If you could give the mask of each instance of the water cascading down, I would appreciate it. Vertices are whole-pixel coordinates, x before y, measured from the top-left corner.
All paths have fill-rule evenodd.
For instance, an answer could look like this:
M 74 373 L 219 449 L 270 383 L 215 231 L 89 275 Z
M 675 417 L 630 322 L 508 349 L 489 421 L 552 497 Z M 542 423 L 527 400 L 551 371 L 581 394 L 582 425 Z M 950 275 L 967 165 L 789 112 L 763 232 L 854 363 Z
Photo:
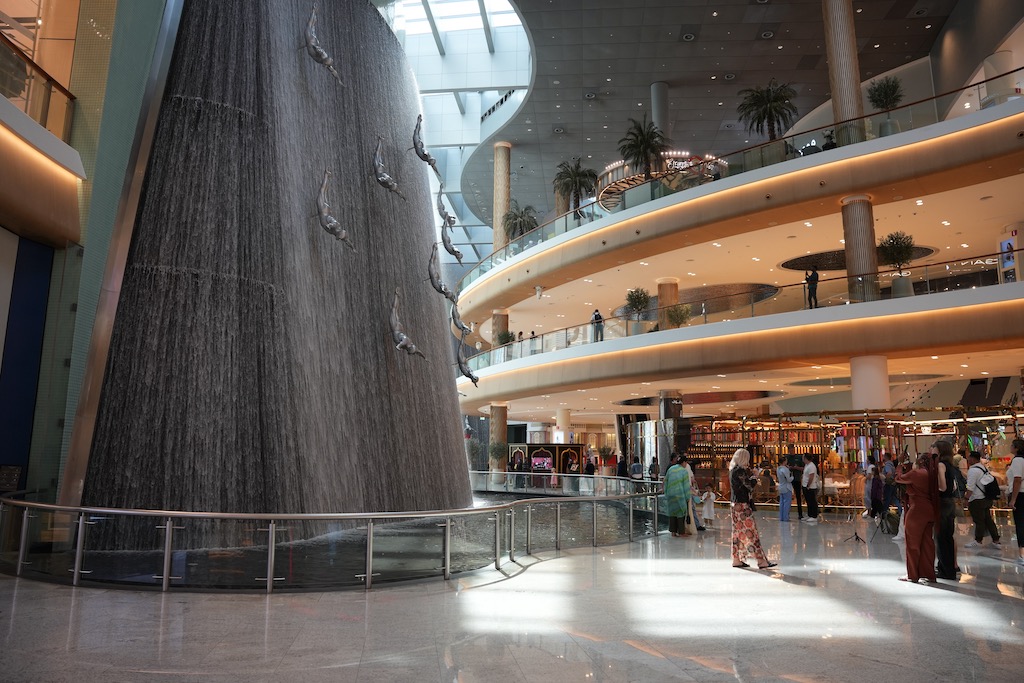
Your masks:
M 277 0 L 190 0 L 185 4 L 118 305 L 83 499 L 85 505 L 226 512 L 338 512 L 441 509 L 467 506 L 471 499 L 455 385 L 449 309 L 425 277 L 435 238 L 428 178 L 431 169 L 409 147 L 419 110 L 417 89 L 400 45 L 378 12 L 365 0 L 318 3 Z M 396 348 L 395 312 L 403 334 L 424 357 Z M 380 178 L 382 166 L 393 187 Z

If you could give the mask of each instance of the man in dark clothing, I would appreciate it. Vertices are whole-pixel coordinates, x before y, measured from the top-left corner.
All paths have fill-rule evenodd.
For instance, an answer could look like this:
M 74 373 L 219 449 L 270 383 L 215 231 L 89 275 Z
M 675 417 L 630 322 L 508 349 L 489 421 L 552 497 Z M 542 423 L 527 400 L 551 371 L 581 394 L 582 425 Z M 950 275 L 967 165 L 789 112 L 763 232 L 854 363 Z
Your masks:
M 604 327 L 603 318 L 598 309 L 595 309 L 591 319 L 593 327 L 593 341 L 604 341 Z
M 818 308 L 817 288 L 819 280 L 819 276 L 816 264 L 812 269 L 810 273 L 805 273 L 805 280 L 807 287 L 808 308 Z

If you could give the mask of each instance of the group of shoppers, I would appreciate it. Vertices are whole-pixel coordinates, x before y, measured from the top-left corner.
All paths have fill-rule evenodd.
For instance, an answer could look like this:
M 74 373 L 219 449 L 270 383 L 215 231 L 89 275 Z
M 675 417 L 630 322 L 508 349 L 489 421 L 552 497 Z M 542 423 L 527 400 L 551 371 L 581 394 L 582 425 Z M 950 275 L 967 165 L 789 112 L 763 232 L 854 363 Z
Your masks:
M 818 523 L 819 509 L 817 499 L 821 484 L 817 467 L 811 454 L 804 454 L 801 467 L 790 467 L 785 460 L 781 460 L 776 471 L 779 500 L 779 521 L 790 521 L 790 510 L 794 492 L 798 491 L 798 520 L 813 525 Z M 799 500 L 801 495 L 807 502 L 808 516 L 804 517 Z M 796 482 L 797 475 L 801 479 Z

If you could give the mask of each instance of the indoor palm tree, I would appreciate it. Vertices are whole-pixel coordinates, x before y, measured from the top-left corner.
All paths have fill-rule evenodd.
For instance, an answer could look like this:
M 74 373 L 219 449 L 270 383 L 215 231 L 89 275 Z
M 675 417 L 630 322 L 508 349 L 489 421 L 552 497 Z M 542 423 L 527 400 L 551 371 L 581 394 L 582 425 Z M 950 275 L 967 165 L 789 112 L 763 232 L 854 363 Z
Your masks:
M 766 130 L 770 141 L 776 140 L 779 133 L 790 127 L 798 112 L 791 100 L 796 98 L 797 92 L 787 83 L 779 84 L 773 77 L 765 88 L 749 88 L 741 90 L 738 94 L 743 98 L 737 109 L 740 119 L 747 127 L 748 132 L 764 135 Z
M 502 225 L 509 240 L 514 239 L 534 229 L 539 225 L 536 216 L 536 210 L 531 204 L 521 208 L 514 198 L 510 204 L 510 209 L 506 212 L 502 218 Z
M 648 122 L 646 114 L 641 122 L 630 118 L 630 126 L 625 136 L 618 141 L 620 153 L 625 161 L 633 168 L 637 170 L 642 168 L 645 180 L 650 180 L 652 176 L 652 168 L 653 164 L 660 161 L 664 152 L 668 151 L 669 147 L 668 141 L 661 130 L 652 122 Z
M 553 180 L 553 188 L 555 192 L 570 199 L 570 208 L 576 210 L 576 216 L 580 215 L 579 210 L 582 199 L 594 191 L 597 181 L 597 172 L 590 168 L 582 168 L 580 158 L 575 158 L 573 163 L 563 161 L 558 166 L 558 171 Z

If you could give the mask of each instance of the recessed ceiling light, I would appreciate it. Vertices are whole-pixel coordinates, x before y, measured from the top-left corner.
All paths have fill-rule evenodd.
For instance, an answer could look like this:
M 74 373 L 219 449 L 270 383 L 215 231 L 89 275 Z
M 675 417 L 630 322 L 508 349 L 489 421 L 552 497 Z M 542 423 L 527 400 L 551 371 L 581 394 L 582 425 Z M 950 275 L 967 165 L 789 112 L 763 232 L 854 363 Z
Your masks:
M 716 375 L 720 378 L 724 378 L 728 376 L 724 374 L 723 374 L 720 374 Z
M 807 221 L 805 221 L 804 224 L 807 227 L 813 227 L 813 225 L 811 222 Z
M 945 220 L 941 222 L 943 224 L 941 225 L 948 226 L 952 224 L 948 221 L 945 221 Z
M 606 78 L 606 82 L 612 82 L 612 78 L 611 77 L 607 77 L 609 78 Z
M 960 367 L 964 368 L 968 368 L 969 367 L 968 364 L 961 364 Z
M 717 247 L 721 247 L 722 245 L 719 243 L 715 242 L 714 241 L 713 246 Z
M 916 199 L 916 205 L 921 206 L 925 203 L 924 202 L 922 199 L 918 199 L 917 201 Z
M 959 245 L 963 248 L 967 248 L 970 246 L 966 243 L 961 243 L 961 245 Z
M 756 257 L 752 257 L 752 260 L 756 262 L 759 262 L 760 260 L 760 258 Z
M 711 80 L 716 80 L 717 78 L 717 76 L 715 75 L 710 76 Z
M 936 360 L 940 357 L 936 355 L 934 355 L 930 357 L 932 360 Z

